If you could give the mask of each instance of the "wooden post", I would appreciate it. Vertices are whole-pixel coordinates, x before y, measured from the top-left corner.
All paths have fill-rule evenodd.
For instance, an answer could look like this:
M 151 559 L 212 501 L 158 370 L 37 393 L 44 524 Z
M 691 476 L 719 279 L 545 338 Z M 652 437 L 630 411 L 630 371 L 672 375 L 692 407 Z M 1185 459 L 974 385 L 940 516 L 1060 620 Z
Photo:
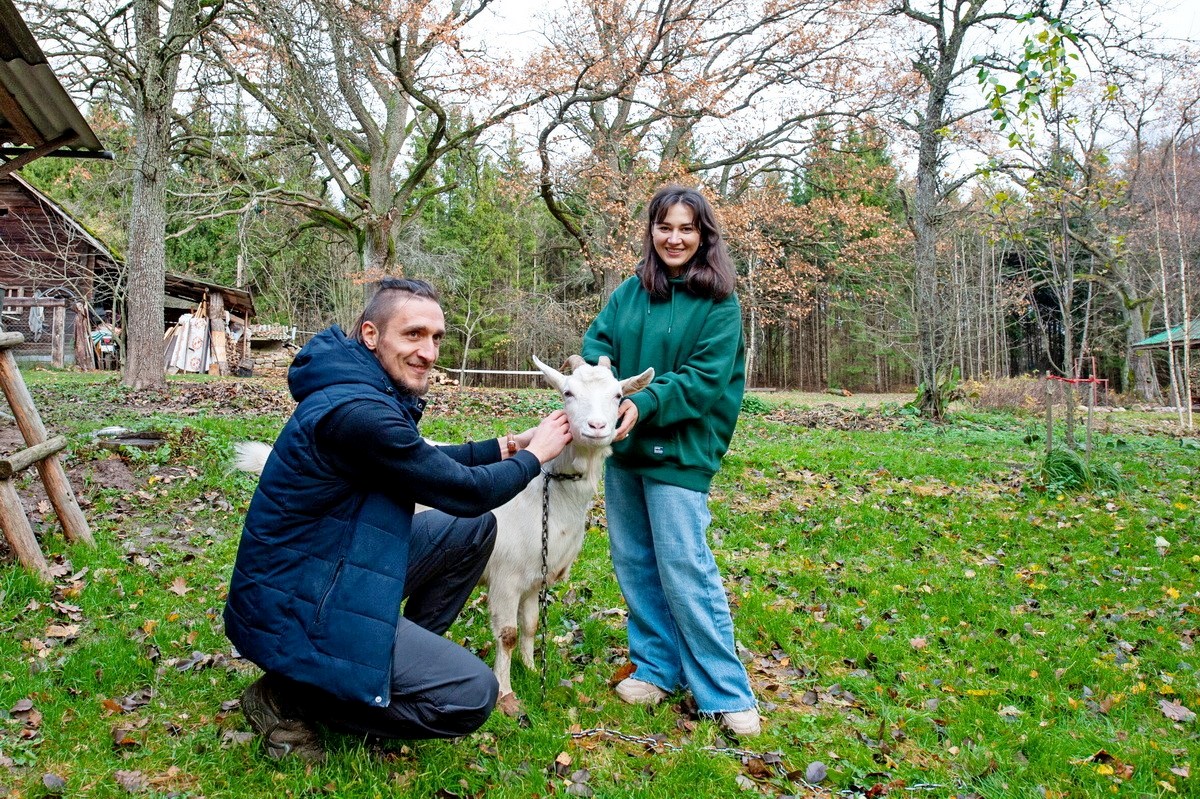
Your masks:
M 1053 382 L 1048 375 L 1046 378 L 1046 452 L 1048 456 L 1053 448 Z
M 45 582 L 51 582 L 51 577 L 47 563 L 23 509 L 17 490 L 10 480 L 0 480 L 0 525 L 19 562 Z
M 27 445 L 33 446 L 46 441 L 47 433 L 17 366 L 14 356 L 9 348 L 24 340 L 19 333 L 0 333 L 0 347 L 4 348 L 0 355 L 0 384 L 12 410 L 14 417 Z M 53 454 L 37 463 L 39 474 L 65 534 L 68 539 L 94 545 L 94 540 L 82 511 L 78 505 L 58 455 Z
M 248 313 L 244 321 L 244 328 L 242 338 L 240 343 L 241 351 L 239 362 L 244 374 L 248 376 L 253 373 L 253 362 L 251 358 L 251 319 Z
M 86 306 L 82 303 L 76 303 L 74 307 L 74 352 L 76 367 L 82 371 L 91 371 L 95 369 L 94 350 L 90 335 L 91 329 Z
M 1086 459 L 1090 464 L 1090 458 L 1092 451 L 1093 414 L 1096 398 L 1096 385 L 1094 381 L 1089 384 L 1089 391 L 1087 411 L 1086 433 L 1085 444 L 1085 453 Z
M 64 349 L 65 327 L 65 302 L 51 306 L 51 363 L 52 367 L 60 369 L 65 365 Z
M 211 334 L 214 362 L 209 369 L 210 374 L 214 373 L 213 369 L 215 365 L 217 375 L 227 376 L 229 372 L 226 340 L 227 332 L 223 297 L 219 291 L 212 290 L 208 291 L 208 323 Z

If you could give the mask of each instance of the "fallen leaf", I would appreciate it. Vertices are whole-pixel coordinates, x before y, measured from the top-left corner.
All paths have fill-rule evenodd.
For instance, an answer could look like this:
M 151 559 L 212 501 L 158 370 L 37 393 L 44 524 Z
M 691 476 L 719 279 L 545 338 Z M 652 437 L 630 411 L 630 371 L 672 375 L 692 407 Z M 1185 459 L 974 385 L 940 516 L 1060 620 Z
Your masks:
M 927 647 L 928 645 L 927 639 L 923 637 L 914 637 L 909 640 L 910 646 L 916 650 L 921 650 Z
M 626 663 L 617 670 L 610 679 L 610 685 L 616 686 L 616 684 L 633 675 L 633 674 L 636 669 L 636 665 L 632 663 Z
M 519 699 L 513 692 L 509 692 L 500 697 L 496 706 L 503 714 L 511 718 L 519 718 L 523 713 L 523 707 Z
M 187 586 L 185 578 L 181 577 L 176 577 L 168 588 L 168 591 L 182 597 L 192 590 L 191 588 Z
M 811 784 L 815 785 L 824 781 L 829 773 L 827 767 L 822 761 L 814 761 L 807 766 L 805 773 L 805 781 Z
M 1190 778 L 1190 765 L 1186 764 L 1179 767 L 1171 767 L 1169 770 L 1174 774 L 1183 778 Z
M 1192 711 L 1181 704 L 1180 703 L 1164 699 L 1159 701 L 1159 706 L 1164 716 L 1174 721 L 1185 722 L 1190 722 L 1196 720 L 1196 714 Z
M 43 499 L 38 502 L 36 507 L 38 513 L 45 515 L 49 513 L 52 508 L 51 503 L 47 500 Z
M 131 771 L 119 770 L 114 773 L 114 780 L 129 793 L 137 793 L 145 790 L 146 786 L 146 779 L 142 772 L 138 771 Z
M 135 730 L 127 726 L 114 726 L 111 731 L 111 736 L 114 748 L 138 747 L 142 743 L 135 735 Z
M 236 730 L 226 730 L 221 737 L 221 748 L 227 748 L 234 746 L 240 746 L 248 744 L 256 736 L 252 732 Z
M 28 712 L 33 709 L 34 705 L 31 699 L 27 698 L 24 698 L 17 701 L 10 710 L 10 713 L 15 714 Z
M 71 639 L 77 637 L 79 632 L 79 625 L 75 624 L 61 625 L 55 624 L 48 627 L 46 631 L 46 637 L 51 638 Z

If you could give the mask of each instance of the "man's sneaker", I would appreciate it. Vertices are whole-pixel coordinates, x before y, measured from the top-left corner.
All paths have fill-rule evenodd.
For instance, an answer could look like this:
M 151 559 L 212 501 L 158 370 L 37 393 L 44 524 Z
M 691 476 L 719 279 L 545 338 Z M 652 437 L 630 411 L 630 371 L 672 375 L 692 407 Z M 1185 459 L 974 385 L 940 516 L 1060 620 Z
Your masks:
M 761 733 L 761 723 L 759 714 L 756 708 L 751 708 L 746 710 L 716 714 L 716 718 L 720 727 L 730 734 L 737 736 L 752 737 Z
M 243 714 L 252 729 L 261 736 L 268 756 L 278 759 L 293 755 L 302 759 L 317 762 L 325 761 L 325 753 L 315 729 L 304 721 L 285 717 L 264 676 L 255 681 L 243 692 L 240 703 Z
M 615 690 L 619 698 L 626 703 L 635 704 L 645 704 L 654 705 L 659 703 L 669 695 L 658 686 L 630 677 L 623 680 L 616 685 Z

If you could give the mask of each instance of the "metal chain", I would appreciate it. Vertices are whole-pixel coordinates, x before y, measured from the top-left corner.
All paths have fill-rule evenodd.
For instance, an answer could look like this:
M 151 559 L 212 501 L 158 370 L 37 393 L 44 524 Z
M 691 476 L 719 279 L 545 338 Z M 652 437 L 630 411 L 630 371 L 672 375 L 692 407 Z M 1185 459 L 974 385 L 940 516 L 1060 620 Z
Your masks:
M 543 468 L 541 472 L 543 476 L 541 541 L 541 581 L 538 597 L 538 627 L 540 638 L 541 664 L 541 698 L 544 702 L 548 670 L 545 613 L 548 602 L 548 558 L 549 536 L 549 507 L 550 485 L 552 481 L 579 480 L 584 476 L 580 473 L 552 473 Z

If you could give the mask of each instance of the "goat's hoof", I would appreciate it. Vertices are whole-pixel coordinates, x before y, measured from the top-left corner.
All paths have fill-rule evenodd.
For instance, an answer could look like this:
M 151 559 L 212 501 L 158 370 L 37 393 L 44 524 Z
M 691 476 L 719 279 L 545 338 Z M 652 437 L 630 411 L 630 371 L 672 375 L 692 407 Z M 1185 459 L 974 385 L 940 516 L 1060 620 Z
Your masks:
M 504 714 L 511 718 L 518 718 L 524 715 L 524 710 L 520 701 L 516 696 L 514 692 L 510 692 L 503 695 L 498 699 L 496 707 Z

